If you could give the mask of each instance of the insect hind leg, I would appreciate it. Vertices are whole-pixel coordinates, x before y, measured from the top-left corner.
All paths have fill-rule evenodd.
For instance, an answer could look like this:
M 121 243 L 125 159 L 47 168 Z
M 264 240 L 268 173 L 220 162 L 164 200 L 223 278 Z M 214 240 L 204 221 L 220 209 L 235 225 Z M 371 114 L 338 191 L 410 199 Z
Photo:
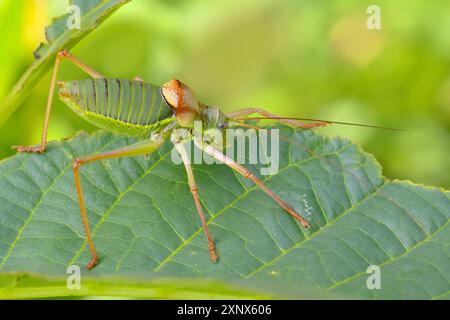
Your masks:
M 73 165 L 73 170 L 75 183 L 83 226 L 85 231 L 87 241 L 91 254 L 91 260 L 87 265 L 87 269 L 91 269 L 97 264 L 99 260 L 94 244 L 89 226 L 88 219 L 85 208 L 79 173 L 81 166 L 95 161 L 107 159 L 148 154 L 157 150 L 163 145 L 165 139 L 161 136 L 154 136 L 148 140 L 141 141 L 126 147 L 111 151 L 80 157 L 75 159 Z
M 47 143 L 47 133 L 53 100 L 55 86 L 56 82 L 56 78 L 59 70 L 61 60 L 66 59 L 70 61 L 88 74 L 94 78 L 103 78 L 104 76 L 98 72 L 94 70 L 82 62 L 68 51 L 69 50 L 65 49 L 57 53 L 53 69 L 49 92 L 46 106 L 46 110 L 41 138 L 41 142 L 39 146 L 12 146 L 12 148 L 17 150 L 17 152 L 21 153 L 25 152 L 36 153 L 44 153 Z

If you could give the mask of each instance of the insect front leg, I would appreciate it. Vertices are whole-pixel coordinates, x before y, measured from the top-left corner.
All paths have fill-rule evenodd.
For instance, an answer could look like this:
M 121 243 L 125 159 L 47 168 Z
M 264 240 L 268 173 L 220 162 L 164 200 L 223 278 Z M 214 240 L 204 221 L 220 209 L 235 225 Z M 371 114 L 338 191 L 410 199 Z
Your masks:
M 213 263 L 218 262 L 218 257 L 216 253 L 214 242 L 209 232 L 207 224 L 201 204 L 198 195 L 198 191 L 190 162 L 188 155 L 183 144 L 174 142 L 174 145 L 181 157 L 186 170 L 190 190 L 194 199 L 198 213 L 200 217 L 206 238 L 208 243 L 208 247 L 210 254 L 210 258 Z
M 79 171 L 82 165 L 96 161 L 105 159 L 148 154 L 160 148 L 163 144 L 165 140 L 160 135 L 154 136 L 149 140 L 141 141 L 126 147 L 111 151 L 80 157 L 75 159 L 73 165 L 73 170 L 75 183 L 83 225 L 91 255 L 91 259 L 87 266 L 88 269 L 92 269 L 99 261 L 90 230 L 87 216 L 84 203 L 82 191 L 79 174 Z
M 39 146 L 13 146 L 12 148 L 17 150 L 19 152 L 24 152 L 43 153 L 45 150 L 47 142 L 47 131 L 49 122 L 53 99 L 56 80 L 61 60 L 66 59 L 73 63 L 92 77 L 95 78 L 103 78 L 104 76 L 86 65 L 79 60 L 74 56 L 66 50 L 57 53 L 53 69 L 46 109 L 42 134 L 41 138 L 41 142 Z
M 244 177 L 250 179 L 257 185 L 267 194 L 281 206 L 284 210 L 294 218 L 300 222 L 303 227 L 309 227 L 310 225 L 308 221 L 303 218 L 294 210 L 287 204 L 283 201 L 275 194 L 259 179 L 251 172 L 247 169 L 230 158 L 228 157 L 218 150 L 196 138 L 194 138 L 194 142 L 199 148 L 218 160 L 227 165 L 231 168 L 236 171 Z
M 321 121 L 310 123 L 305 123 L 298 120 L 290 119 L 286 119 L 282 118 L 263 109 L 259 108 L 245 108 L 230 113 L 226 115 L 229 118 L 236 120 L 249 115 L 257 113 L 264 117 L 266 117 L 288 125 L 305 129 L 309 129 L 317 127 L 321 127 L 329 125 L 329 123 L 324 121 L 322 123 Z

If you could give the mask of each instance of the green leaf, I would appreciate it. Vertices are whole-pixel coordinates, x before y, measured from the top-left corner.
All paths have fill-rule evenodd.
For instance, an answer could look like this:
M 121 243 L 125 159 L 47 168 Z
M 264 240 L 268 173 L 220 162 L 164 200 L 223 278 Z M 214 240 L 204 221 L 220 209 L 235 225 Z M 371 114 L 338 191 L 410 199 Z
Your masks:
M 52 66 L 57 53 L 65 48 L 70 49 L 88 34 L 96 28 L 108 17 L 121 6 L 131 0 L 70 0 L 69 5 L 79 6 L 81 15 L 80 20 L 80 29 L 69 29 L 67 26 L 67 20 L 71 14 L 68 13 L 54 19 L 51 25 L 46 27 L 45 33 L 48 43 L 42 43 L 34 53 L 36 59 L 32 65 L 28 68 L 3 101 L 0 110 L 0 127 L 4 124 L 9 117 L 31 92 L 34 87 L 49 70 Z
M 280 171 L 275 175 L 261 177 L 275 193 L 308 218 L 313 227 L 304 230 L 270 198 L 258 188 L 223 165 L 194 165 L 194 171 L 201 198 L 220 258 L 217 264 L 210 263 L 205 237 L 187 184 L 184 166 L 172 163 L 170 142 L 153 155 L 100 161 L 82 167 L 82 184 L 93 237 L 102 261 L 92 272 L 83 269 L 89 259 L 73 181 L 72 164 L 74 157 L 117 148 L 132 143 L 133 139 L 100 132 L 91 137 L 81 134 L 68 141 L 52 143 L 44 155 L 20 154 L 0 162 L 0 289 L 0 298 L 14 298 L 56 296 L 112 295 L 163 298 L 195 298 L 216 297 L 229 298 L 318 297 L 439 299 L 449 297 L 450 283 L 450 230 L 448 225 L 450 214 L 450 199 L 447 191 L 415 185 L 409 182 L 385 180 L 374 158 L 349 141 L 341 138 L 329 138 L 307 131 L 297 131 L 282 127 L 281 132 L 291 141 L 280 140 Z M 82 289 L 69 291 L 66 286 L 66 268 L 73 263 L 82 267 Z M 368 290 L 366 269 L 371 265 L 379 266 L 381 274 L 381 289 Z M 255 173 L 259 172 L 257 165 L 249 165 Z

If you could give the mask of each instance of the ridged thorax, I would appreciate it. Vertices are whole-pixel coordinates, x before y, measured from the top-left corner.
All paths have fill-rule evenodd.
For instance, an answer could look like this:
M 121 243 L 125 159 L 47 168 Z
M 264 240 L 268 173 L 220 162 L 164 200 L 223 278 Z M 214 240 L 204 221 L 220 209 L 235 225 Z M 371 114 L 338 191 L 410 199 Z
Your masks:
M 174 79 L 169 81 L 161 87 L 161 94 L 165 101 L 172 109 L 175 113 L 179 125 L 183 127 L 191 127 L 194 125 L 194 121 L 198 120 L 202 120 L 203 129 L 214 129 L 212 128 L 223 129 L 223 125 L 226 121 L 226 117 L 219 108 L 205 105 L 198 101 L 193 91 L 185 84 L 178 80 Z

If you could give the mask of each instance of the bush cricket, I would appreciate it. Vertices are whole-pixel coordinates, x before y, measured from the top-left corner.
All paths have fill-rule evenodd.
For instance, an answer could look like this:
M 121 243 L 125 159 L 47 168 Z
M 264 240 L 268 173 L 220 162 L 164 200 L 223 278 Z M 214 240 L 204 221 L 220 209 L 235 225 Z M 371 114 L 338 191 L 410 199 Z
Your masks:
M 122 148 L 106 152 L 78 157 L 73 162 L 73 171 L 81 217 L 91 256 L 86 268 L 91 269 L 100 261 L 90 231 L 84 202 L 79 173 L 81 166 L 96 161 L 106 159 L 150 154 L 162 146 L 169 138 L 180 155 L 186 171 L 189 185 L 202 225 L 207 241 L 211 262 L 218 262 L 218 257 L 214 243 L 210 233 L 200 201 L 197 187 L 191 165 L 184 144 L 174 135 L 175 129 L 184 128 L 192 131 L 194 121 L 202 121 L 202 130 L 211 129 L 224 129 L 233 126 L 255 127 L 245 124 L 246 120 L 271 119 L 297 128 L 308 129 L 325 126 L 334 123 L 354 125 L 358 124 L 301 118 L 287 118 L 278 116 L 259 108 L 245 108 L 226 114 L 216 107 L 208 106 L 198 101 L 190 88 L 178 80 L 171 80 L 160 87 L 150 84 L 137 77 L 132 80 L 108 78 L 86 65 L 65 49 L 57 54 L 53 69 L 40 146 L 12 146 L 19 152 L 44 153 L 47 143 L 47 133 L 55 86 L 58 86 L 58 97 L 84 119 L 103 129 L 124 135 L 140 137 L 138 142 Z M 192 135 L 193 143 L 202 151 L 230 167 L 244 177 L 251 180 L 305 228 L 309 228 L 309 223 L 273 192 L 256 176 L 242 165 L 236 162 L 211 145 L 198 140 Z M 57 82 L 56 80 L 60 64 L 63 59 L 70 61 L 89 75 L 91 79 Z M 255 114 L 259 117 L 248 117 Z M 306 124 L 302 121 L 313 121 Z M 360 125 L 370 127 L 376 126 Z

